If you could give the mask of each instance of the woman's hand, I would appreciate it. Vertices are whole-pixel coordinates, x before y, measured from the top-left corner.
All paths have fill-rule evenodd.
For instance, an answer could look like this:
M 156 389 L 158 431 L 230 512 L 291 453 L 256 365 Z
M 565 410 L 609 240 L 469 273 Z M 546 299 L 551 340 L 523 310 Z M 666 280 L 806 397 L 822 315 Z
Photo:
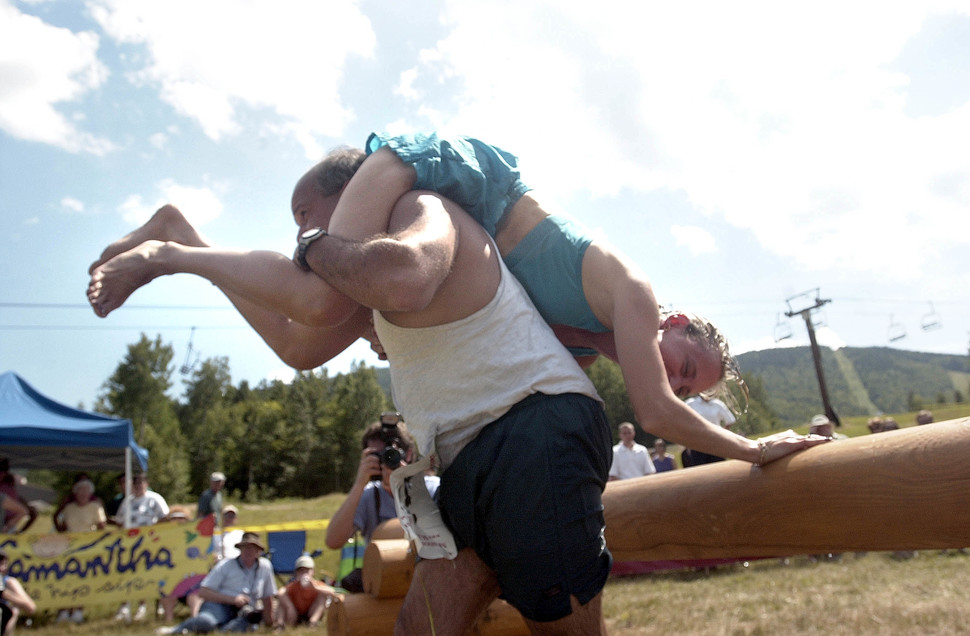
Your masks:
M 760 451 L 760 458 L 754 465 L 761 466 L 796 452 L 821 444 L 829 442 L 832 438 L 812 434 L 808 435 L 798 435 L 792 429 L 766 437 L 757 439 Z

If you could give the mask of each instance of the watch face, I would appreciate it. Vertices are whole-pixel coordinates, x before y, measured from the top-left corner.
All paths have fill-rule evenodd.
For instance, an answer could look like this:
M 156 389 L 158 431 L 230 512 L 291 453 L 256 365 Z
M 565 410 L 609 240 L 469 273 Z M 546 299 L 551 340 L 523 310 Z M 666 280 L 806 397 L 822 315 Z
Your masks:
M 303 239 L 308 239 L 313 238 L 317 234 L 321 233 L 323 230 L 320 228 L 313 228 L 303 232 L 300 237 Z

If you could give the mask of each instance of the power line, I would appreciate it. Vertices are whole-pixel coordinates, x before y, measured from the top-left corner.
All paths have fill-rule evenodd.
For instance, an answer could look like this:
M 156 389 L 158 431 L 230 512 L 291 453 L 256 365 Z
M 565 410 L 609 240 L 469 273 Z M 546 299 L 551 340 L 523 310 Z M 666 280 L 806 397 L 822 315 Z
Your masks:
M 190 325 L 149 326 L 104 324 L 106 325 L 0 325 L 0 330 L 76 330 L 97 331 L 162 330 L 189 330 L 194 327 Z M 199 330 L 226 330 L 249 329 L 248 325 L 235 325 L 201 326 L 195 325 Z
M 91 310 L 91 306 L 86 303 L 40 303 L 18 302 L 0 302 L 0 308 L 56 309 L 80 309 Z M 124 309 L 147 310 L 230 310 L 236 308 L 226 305 L 220 305 L 216 306 L 210 305 L 203 306 L 181 305 L 130 305 L 126 304 Z

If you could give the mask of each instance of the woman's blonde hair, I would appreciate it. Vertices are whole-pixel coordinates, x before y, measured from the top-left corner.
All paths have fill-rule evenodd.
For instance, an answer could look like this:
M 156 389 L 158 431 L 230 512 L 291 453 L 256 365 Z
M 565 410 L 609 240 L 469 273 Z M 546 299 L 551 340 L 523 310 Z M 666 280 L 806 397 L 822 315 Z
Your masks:
M 695 314 L 679 311 L 661 310 L 662 322 L 672 315 L 683 315 L 688 319 L 688 323 L 685 327 L 685 335 L 690 339 L 703 344 L 719 355 L 721 370 L 721 377 L 716 385 L 700 393 L 701 397 L 708 399 L 718 398 L 725 402 L 732 411 L 737 414 L 742 414 L 747 411 L 749 399 L 748 389 L 742 377 L 740 368 L 736 360 L 730 352 L 729 345 L 723 334 L 709 321 Z M 740 406 L 729 385 L 733 383 L 737 386 L 744 399 L 744 408 Z

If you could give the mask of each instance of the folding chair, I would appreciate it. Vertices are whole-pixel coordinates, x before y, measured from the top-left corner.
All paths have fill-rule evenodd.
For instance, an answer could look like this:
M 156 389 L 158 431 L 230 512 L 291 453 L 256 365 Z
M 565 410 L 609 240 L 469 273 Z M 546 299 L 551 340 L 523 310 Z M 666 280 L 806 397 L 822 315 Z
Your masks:
M 281 585 L 285 584 L 291 580 L 295 572 L 294 566 L 297 558 L 305 553 L 313 557 L 319 556 L 321 550 L 316 550 L 311 554 L 306 551 L 306 532 L 302 530 L 286 531 L 269 532 L 267 536 L 269 557 L 278 580 Z

